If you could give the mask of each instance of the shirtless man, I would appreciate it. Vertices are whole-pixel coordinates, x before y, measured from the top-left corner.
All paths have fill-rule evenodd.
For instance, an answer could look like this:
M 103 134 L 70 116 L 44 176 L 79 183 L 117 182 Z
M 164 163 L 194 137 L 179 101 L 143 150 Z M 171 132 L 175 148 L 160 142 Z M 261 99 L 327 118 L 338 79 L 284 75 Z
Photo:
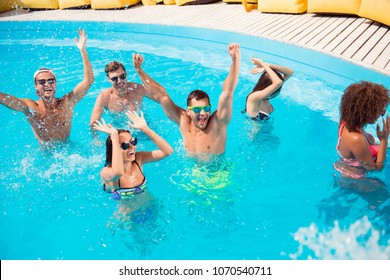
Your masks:
M 143 85 L 127 81 L 127 74 L 124 65 L 116 60 L 106 65 L 105 70 L 107 76 L 113 87 L 106 89 L 99 94 L 97 98 L 91 115 L 90 124 L 91 128 L 93 128 L 93 124 L 101 118 L 105 109 L 113 113 L 117 113 L 131 111 L 136 111 L 141 108 L 144 96 L 153 99 Z
M 155 100 L 161 104 L 166 115 L 172 120 L 178 124 L 184 141 L 185 148 L 190 155 L 221 154 L 225 151 L 227 135 L 227 128 L 232 116 L 232 106 L 233 96 L 238 80 L 240 64 L 240 49 L 238 44 L 233 43 L 228 46 L 228 52 L 232 59 L 232 62 L 229 73 L 223 85 L 222 92 L 219 98 L 217 110 L 211 114 L 211 106 L 209 96 L 204 91 L 198 90 L 192 91 L 188 96 L 186 109 L 181 108 L 173 102 L 163 87 L 153 80 L 143 71 L 141 67 L 143 59 L 139 54 L 134 56 L 134 64 L 139 75 L 147 90 L 153 94 Z
M 83 98 L 94 81 L 94 77 L 92 69 L 86 50 L 86 43 L 87 37 L 84 30 L 78 30 L 80 38 L 75 39 L 77 47 L 80 51 L 84 68 L 84 78 L 72 91 L 60 98 L 55 98 L 56 90 L 56 77 L 53 71 L 48 68 L 42 68 L 35 72 L 34 79 L 36 93 L 40 100 L 35 100 L 24 98 L 17 98 L 8 94 L 0 93 L 0 104 L 1 104 L 11 109 L 25 114 L 30 124 L 37 139 L 42 143 L 53 141 L 64 140 L 68 138 L 70 134 L 72 118 L 74 110 L 74 106 Z

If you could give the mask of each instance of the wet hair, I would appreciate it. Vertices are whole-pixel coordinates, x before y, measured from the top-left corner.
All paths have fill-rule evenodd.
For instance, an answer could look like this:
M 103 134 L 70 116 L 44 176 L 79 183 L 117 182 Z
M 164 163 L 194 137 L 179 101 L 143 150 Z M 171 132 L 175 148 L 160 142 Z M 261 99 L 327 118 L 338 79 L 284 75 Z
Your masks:
M 201 90 L 194 90 L 188 95 L 187 100 L 187 105 L 188 107 L 192 99 L 199 100 L 206 98 L 208 99 L 209 105 L 210 103 L 210 99 L 207 93 Z
M 347 87 L 342 97 L 340 105 L 340 123 L 345 122 L 348 130 L 351 131 L 356 132 L 366 124 L 374 122 L 380 114 L 388 105 L 390 101 L 389 90 L 382 85 L 366 81 L 360 81 L 362 82 L 354 83 Z
M 106 65 L 105 70 L 105 74 L 106 72 L 107 77 L 109 77 L 109 73 L 112 72 L 113 72 L 119 69 L 120 68 L 121 68 L 126 72 L 125 68 L 123 64 L 117 61 L 113 61 Z
M 106 140 L 106 159 L 104 167 L 105 166 L 111 166 L 112 162 L 112 141 L 110 136 L 108 136 Z M 118 129 L 118 135 L 120 135 L 122 133 L 129 133 L 130 135 L 130 131 L 122 129 Z
M 245 105 L 245 109 L 241 111 L 242 114 L 246 113 L 246 106 L 248 98 L 253 92 L 262 90 L 266 88 L 272 84 L 272 81 L 268 73 L 266 72 L 264 72 L 260 77 L 257 83 L 250 94 L 247 95 Z M 282 86 L 280 86 L 277 90 L 272 93 L 271 94 L 267 99 L 266 97 L 267 100 L 271 99 L 275 97 L 280 93 Z M 279 72 L 275 70 L 274 71 L 281 80 L 284 81 L 284 79 L 283 75 Z
M 251 93 L 262 90 L 266 88 L 272 84 L 272 81 L 268 73 L 266 72 L 264 72 L 260 77 L 257 83 L 253 89 Z M 277 90 L 272 93 L 267 99 L 271 99 L 275 97 L 280 93 L 282 86 L 280 86 Z M 281 80 L 284 81 L 284 79 L 283 75 L 279 72 L 275 70 L 274 71 Z

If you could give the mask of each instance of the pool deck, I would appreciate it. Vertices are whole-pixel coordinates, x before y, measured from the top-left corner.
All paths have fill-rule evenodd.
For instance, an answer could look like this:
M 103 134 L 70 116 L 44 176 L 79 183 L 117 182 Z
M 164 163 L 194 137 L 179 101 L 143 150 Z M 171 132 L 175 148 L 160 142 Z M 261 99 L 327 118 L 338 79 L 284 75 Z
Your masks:
M 60 10 L 27 11 L 21 9 L 0 13 L 0 21 L 60 20 L 75 21 L 103 21 L 171 25 L 195 27 L 235 32 L 274 40 L 314 50 L 337 57 L 390 76 L 390 27 L 368 19 L 352 16 L 305 14 L 296 15 L 292 14 L 276 14 L 262 13 L 257 10 L 246 12 L 242 4 L 228 4 L 221 1 L 213 4 L 184 6 L 168 5 L 145 6 L 141 5 L 134 6 L 127 9 L 115 10 L 74 9 Z

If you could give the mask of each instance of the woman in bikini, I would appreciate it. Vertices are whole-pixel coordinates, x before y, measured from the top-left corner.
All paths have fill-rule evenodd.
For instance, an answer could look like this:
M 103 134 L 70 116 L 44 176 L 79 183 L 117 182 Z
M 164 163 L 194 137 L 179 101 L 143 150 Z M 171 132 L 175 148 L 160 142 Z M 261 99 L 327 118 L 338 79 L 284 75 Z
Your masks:
M 252 74 L 256 74 L 264 72 L 260 77 L 252 92 L 247 96 L 246 101 L 245 109 L 243 112 L 247 114 L 250 119 L 258 121 L 264 121 L 269 119 L 271 113 L 275 110 L 269 100 L 278 95 L 284 82 L 292 76 L 293 70 L 287 67 L 267 63 L 259 59 L 252 57 L 251 60 L 255 66 L 251 72 Z
M 370 82 L 363 81 L 351 85 L 346 89 L 342 97 L 340 108 L 340 119 L 338 136 L 338 140 L 336 148 L 341 157 L 339 161 L 334 164 L 335 169 L 339 171 L 344 177 L 359 178 L 363 177 L 368 171 L 379 171 L 383 169 L 386 157 L 386 152 L 388 145 L 388 139 L 390 131 L 390 116 L 385 116 L 388 105 L 390 101 L 389 92 L 384 86 Z M 382 122 L 383 126 L 381 131 L 379 124 L 376 127 L 377 136 L 379 140 L 379 145 L 375 144 L 375 140 L 373 136 L 367 133 L 364 129 L 367 124 L 375 124 L 380 116 L 382 116 Z
M 117 129 L 110 124 L 106 124 L 104 120 L 94 122 L 93 127 L 97 130 L 107 133 L 108 135 L 106 142 L 106 162 L 100 173 L 104 186 L 104 190 L 114 194 L 114 198 L 119 199 L 137 196 L 145 190 L 147 183 L 146 178 L 143 173 L 142 168 L 144 163 L 159 161 L 173 153 L 173 149 L 168 142 L 167 142 L 155 132 L 149 128 L 144 118 L 142 111 L 139 116 L 135 111 L 126 113 L 130 121 L 128 123 L 132 128 L 140 130 L 144 133 L 157 145 L 159 149 L 150 152 L 146 151 L 137 151 L 137 138 L 133 138 L 129 130 Z

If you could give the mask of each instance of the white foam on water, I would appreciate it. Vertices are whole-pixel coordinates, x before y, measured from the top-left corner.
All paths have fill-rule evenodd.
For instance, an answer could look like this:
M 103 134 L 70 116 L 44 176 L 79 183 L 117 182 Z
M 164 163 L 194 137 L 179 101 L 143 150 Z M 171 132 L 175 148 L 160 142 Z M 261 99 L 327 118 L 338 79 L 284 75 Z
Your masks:
M 103 155 L 92 155 L 88 157 L 83 157 L 82 155 L 78 154 L 55 153 L 49 160 L 49 166 L 45 169 L 37 163 L 37 159 L 33 156 L 29 155 L 24 156 L 19 163 L 12 169 L 11 173 L 20 175 L 27 181 L 31 181 L 31 173 L 42 179 L 49 180 L 52 176 L 73 175 L 77 175 L 84 174 L 85 170 L 91 168 L 95 168 L 101 166 L 103 159 Z M 0 174 L 0 176 L 7 176 L 7 174 Z
M 88 39 L 88 48 L 96 48 L 106 50 L 123 52 L 124 51 L 130 51 L 143 54 L 147 53 L 150 54 L 167 57 L 173 59 L 178 59 L 189 62 L 195 62 L 207 67 L 228 69 L 231 59 L 227 51 L 223 52 L 211 52 L 206 50 L 188 46 L 184 48 L 179 48 L 168 45 L 159 44 L 159 47 L 152 44 L 136 42 L 130 42 L 127 40 L 100 40 Z M 38 39 L 4 40 L 0 40 L 0 45 L 9 45 L 11 46 L 16 44 L 25 45 L 38 45 L 60 47 L 76 47 L 73 39 L 50 39 L 46 38 L 46 40 Z
M 309 227 L 302 227 L 293 235 L 295 240 L 299 243 L 298 252 L 288 255 L 293 259 L 298 259 L 302 256 L 304 252 L 311 251 L 308 255 L 308 259 L 320 259 L 329 260 L 333 259 L 346 260 L 386 260 L 390 259 L 390 239 L 386 245 L 380 245 L 379 241 L 383 233 L 375 229 L 366 216 L 349 225 L 349 228 L 344 229 L 340 228 L 339 223 L 335 220 L 334 227 L 329 231 L 320 232 L 316 224 L 312 223 Z
M 26 181 L 31 181 L 31 177 L 29 175 L 29 171 L 35 167 L 34 160 L 35 162 L 35 158 L 29 155 L 29 156 L 24 157 L 20 162 L 19 170 L 20 174 L 26 178 Z
M 57 153 L 52 156 L 55 162 L 51 164 L 49 168 L 43 172 L 38 174 L 39 177 L 44 178 L 49 178 L 53 175 L 59 175 L 84 174 L 84 170 L 89 167 L 93 167 L 102 163 L 102 157 L 99 155 L 93 155 L 90 157 L 84 157 L 78 154 L 67 155 L 63 153 Z
M 297 72 L 294 76 L 289 79 L 287 83 L 285 83 L 283 87 L 281 96 L 285 97 L 292 100 L 297 103 L 305 106 L 314 111 L 319 112 L 333 121 L 338 122 L 339 120 L 339 106 L 341 98 L 343 93 L 342 89 L 332 88 L 327 87 L 322 81 L 318 80 L 308 80 L 304 81 L 304 76 Z M 301 86 L 304 84 L 304 87 Z

